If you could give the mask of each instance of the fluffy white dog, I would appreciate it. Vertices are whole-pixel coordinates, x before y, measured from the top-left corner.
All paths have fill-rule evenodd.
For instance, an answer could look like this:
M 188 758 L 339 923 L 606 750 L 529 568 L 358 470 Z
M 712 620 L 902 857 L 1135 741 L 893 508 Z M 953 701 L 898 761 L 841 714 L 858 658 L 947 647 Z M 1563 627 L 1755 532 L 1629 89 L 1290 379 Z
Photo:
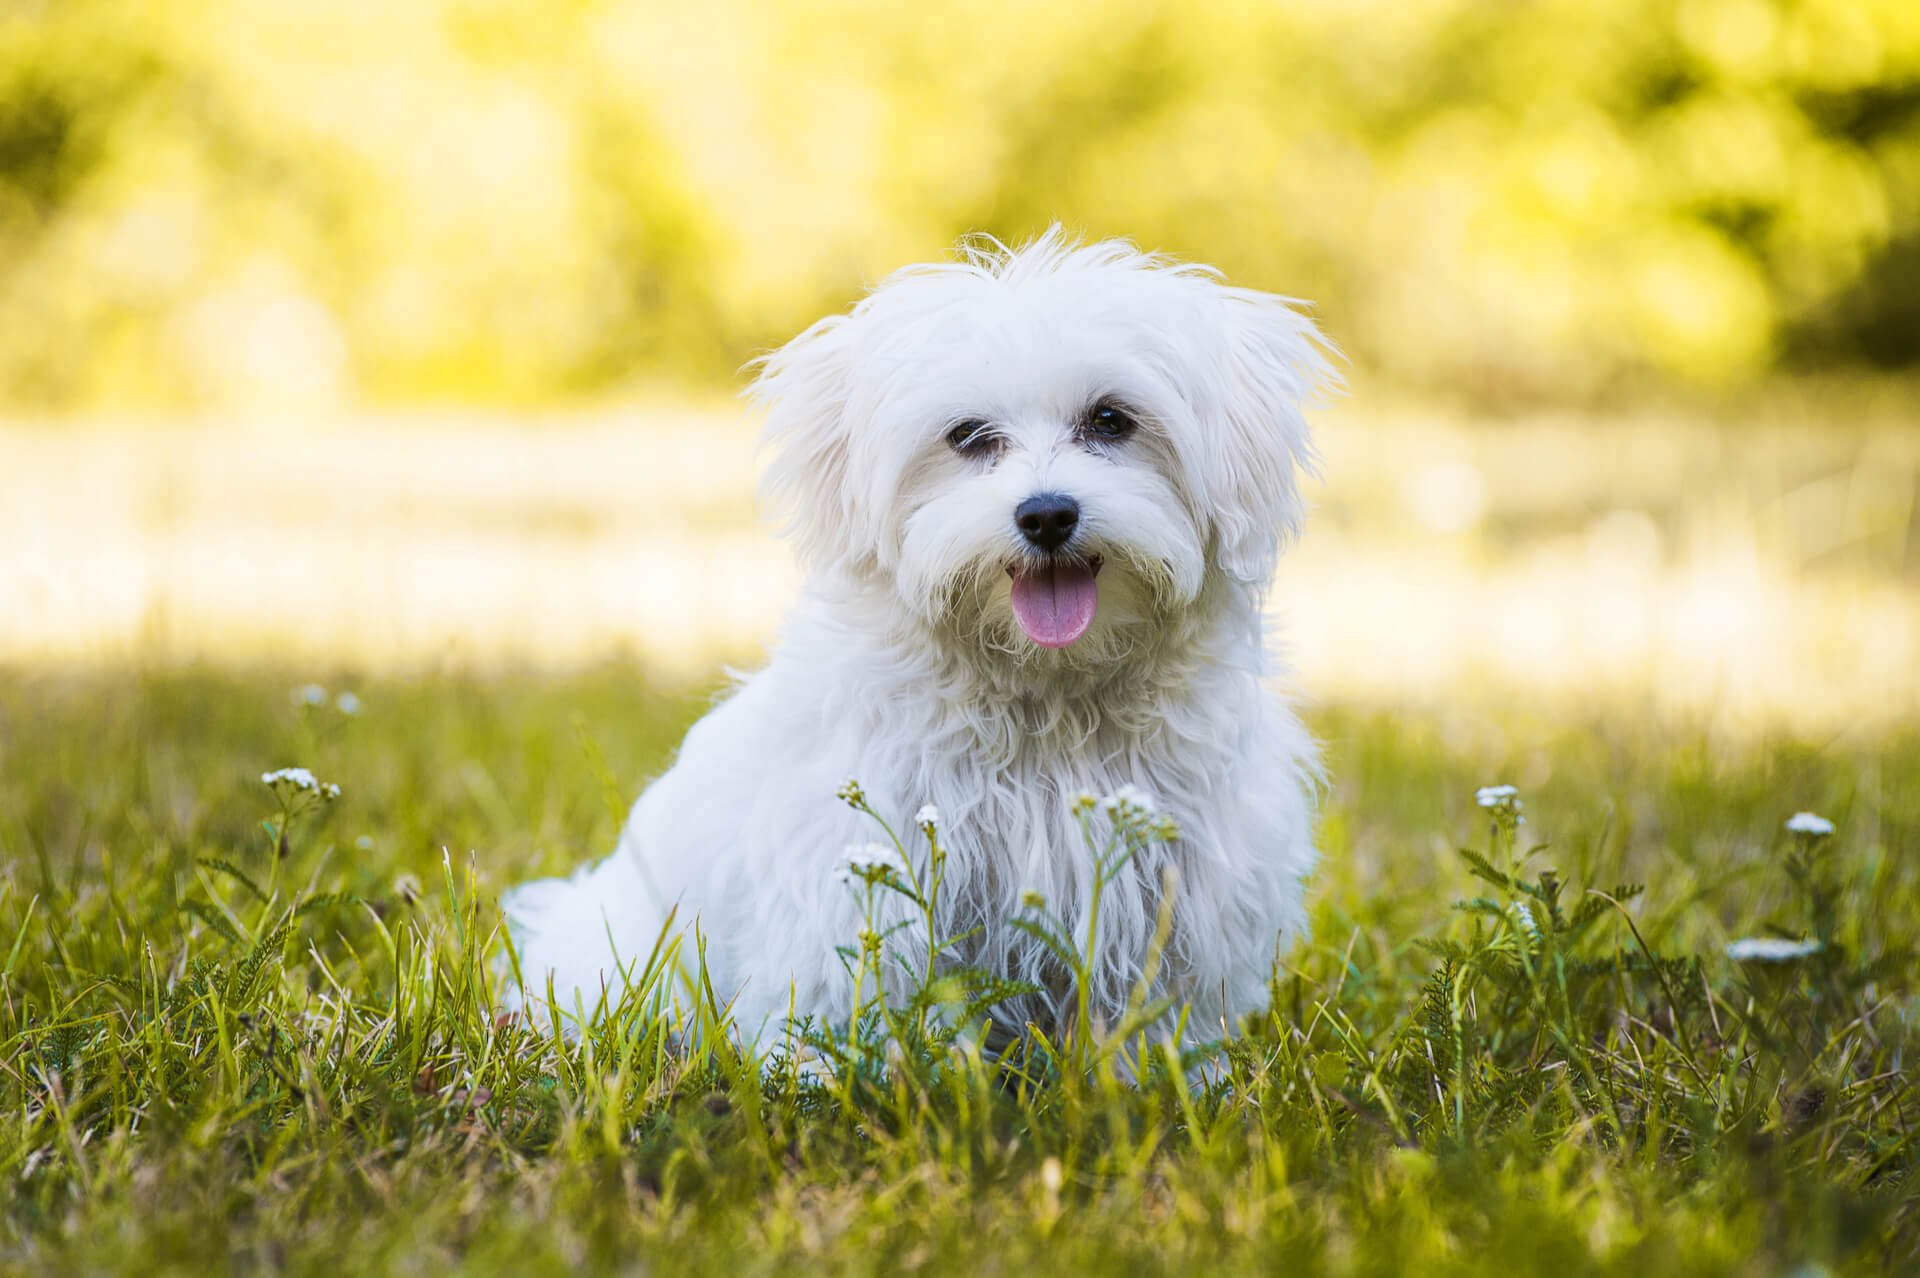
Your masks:
M 1021 250 L 974 244 L 956 262 L 907 268 L 763 361 L 752 395 L 767 408 L 768 492 L 806 566 L 806 587 L 769 661 L 691 729 L 673 766 L 639 797 L 613 855 L 567 879 L 526 884 L 504 900 L 530 990 L 555 989 L 559 1012 L 594 1008 L 663 937 L 698 922 L 713 983 L 747 1037 L 789 1012 L 844 1019 L 853 988 L 837 949 L 858 937 L 862 906 L 836 871 L 848 848 L 876 837 L 874 822 L 834 797 L 846 778 L 859 779 L 874 809 L 903 832 L 932 803 L 948 858 L 941 904 L 949 934 L 978 929 L 960 948 L 964 962 L 1042 987 L 1007 1015 L 1057 1025 L 1072 1005 L 1066 974 L 1046 948 L 1011 923 L 1033 892 L 1084 938 L 1094 869 L 1073 809 L 1076 796 L 1138 786 L 1178 825 L 1178 838 L 1146 847 L 1101 896 L 1092 1005 L 1111 1022 L 1140 982 L 1167 882 L 1173 883 L 1172 921 L 1151 992 L 1192 1006 L 1195 1025 L 1218 1027 L 1265 1004 L 1276 956 L 1303 928 L 1303 878 L 1311 869 L 1316 750 L 1295 714 L 1269 686 L 1262 606 L 1280 546 L 1302 520 L 1295 472 L 1313 465 L 1302 405 L 1333 379 L 1319 332 L 1288 300 L 1222 284 L 1216 273 L 1109 242 L 1078 246 L 1055 230 Z

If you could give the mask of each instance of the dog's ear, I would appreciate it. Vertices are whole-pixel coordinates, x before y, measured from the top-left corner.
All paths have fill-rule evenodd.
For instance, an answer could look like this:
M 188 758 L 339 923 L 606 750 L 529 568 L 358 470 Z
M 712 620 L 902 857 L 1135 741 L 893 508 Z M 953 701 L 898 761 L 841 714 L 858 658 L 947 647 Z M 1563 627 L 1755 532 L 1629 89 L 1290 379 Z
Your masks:
M 767 411 L 761 446 L 771 455 L 761 483 L 761 496 L 808 566 L 834 563 L 849 554 L 854 515 L 849 474 L 850 425 L 847 419 L 852 381 L 853 315 L 836 315 L 818 321 L 777 351 L 761 359 L 748 397 Z
M 1227 575 L 1242 584 L 1263 590 L 1273 574 L 1281 544 L 1298 531 L 1305 513 L 1296 473 L 1317 474 L 1317 458 L 1303 411 L 1342 381 L 1329 357 L 1337 353 L 1293 300 L 1251 290 L 1216 286 L 1222 323 L 1219 431 L 1208 459 L 1208 502 L 1213 513 L 1217 563 Z

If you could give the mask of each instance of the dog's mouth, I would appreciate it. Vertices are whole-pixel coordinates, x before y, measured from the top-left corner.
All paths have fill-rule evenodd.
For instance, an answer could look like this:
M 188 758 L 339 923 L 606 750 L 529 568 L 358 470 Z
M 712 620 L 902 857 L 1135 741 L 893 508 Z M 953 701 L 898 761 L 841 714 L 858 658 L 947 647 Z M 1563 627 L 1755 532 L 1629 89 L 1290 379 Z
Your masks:
M 1042 648 L 1065 648 L 1081 638 L 1092 625 L 1099 599 L 1095 580 L 1103 562 L 1097 554 L 1084 560 L 1055 558 L 1037 562 L 1020 562 L 1007 566 L 1012 579 L 1011 602 L 1015 620 L 1027 637 Z

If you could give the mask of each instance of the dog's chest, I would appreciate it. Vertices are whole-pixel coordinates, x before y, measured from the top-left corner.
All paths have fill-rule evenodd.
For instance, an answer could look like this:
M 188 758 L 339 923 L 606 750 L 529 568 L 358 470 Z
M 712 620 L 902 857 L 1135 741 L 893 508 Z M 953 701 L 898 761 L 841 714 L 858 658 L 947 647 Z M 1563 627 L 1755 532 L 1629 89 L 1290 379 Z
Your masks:
M 1096 862 L 1117 833 L 1103 801 L 1126 788 L 1149 798 L 1156 811 L 1171 818 L 1186 842 L 1211 836 L 1221 760 L 1208 769 L 1201 750 L 1175 751 L 1159 735 L 1104 731 L 1057 723 L 1034 730 L 973 743 L 972 748 L 932 752 L 922 757 L 912 782 L 916 799 L 934 803 L 944 819 L 944 838 L 963 878 L 979 893 L 1005 900 L 1035 890 L 1064 904 L 1085 901 Z

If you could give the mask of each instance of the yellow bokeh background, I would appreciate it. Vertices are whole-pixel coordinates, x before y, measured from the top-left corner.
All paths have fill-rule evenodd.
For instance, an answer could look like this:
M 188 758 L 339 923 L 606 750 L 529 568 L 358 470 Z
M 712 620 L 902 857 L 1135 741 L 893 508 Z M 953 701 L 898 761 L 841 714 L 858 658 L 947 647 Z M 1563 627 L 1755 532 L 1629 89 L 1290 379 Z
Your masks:
M 1291 0 L 862 3 L 284 0 L 15 0 L 0 21 L 0 400 L 31 410 L 379 402 L 546 401 L 660 381 L 709 385 L 900 263 L 934 256 L 970 230 L 1019 240 L 1053 222 L 1216 263 L 1244 283 L 1309 297 L 1369 376 L 1496 401 L 1586 402 L 1650 384 L 1719 387 L 1782 369 L 1911 365 L 1920 302 L 1920 9 L 1906 0 L 1613 0 L 1609 3 Z
M 1053 223 L 1218 265 L 1236 282 L 1307 298 L 1350 359 L 1355 398 L 1318 421 L 1328 460 L 1312 526 L 1275 592 L 1305 686 L 1330 699 L 1588 698 L 1751 725 L 1909 722 L 1920 710 L 1920 94 L 1920 6 L 1909 0 L 1656 0 L 936 3 L 572 0 L 14 0 L 0 11 L 0 663 L 204 659 L 325 666 L 589 661 L 620 650 L 697 675 L 761 651 L 795 585 L 793 564 L 752 516 L 753 423 L 731 399 L 742 365 L 901 264 L 938 257 L 971 231 L 1018 242 Z

